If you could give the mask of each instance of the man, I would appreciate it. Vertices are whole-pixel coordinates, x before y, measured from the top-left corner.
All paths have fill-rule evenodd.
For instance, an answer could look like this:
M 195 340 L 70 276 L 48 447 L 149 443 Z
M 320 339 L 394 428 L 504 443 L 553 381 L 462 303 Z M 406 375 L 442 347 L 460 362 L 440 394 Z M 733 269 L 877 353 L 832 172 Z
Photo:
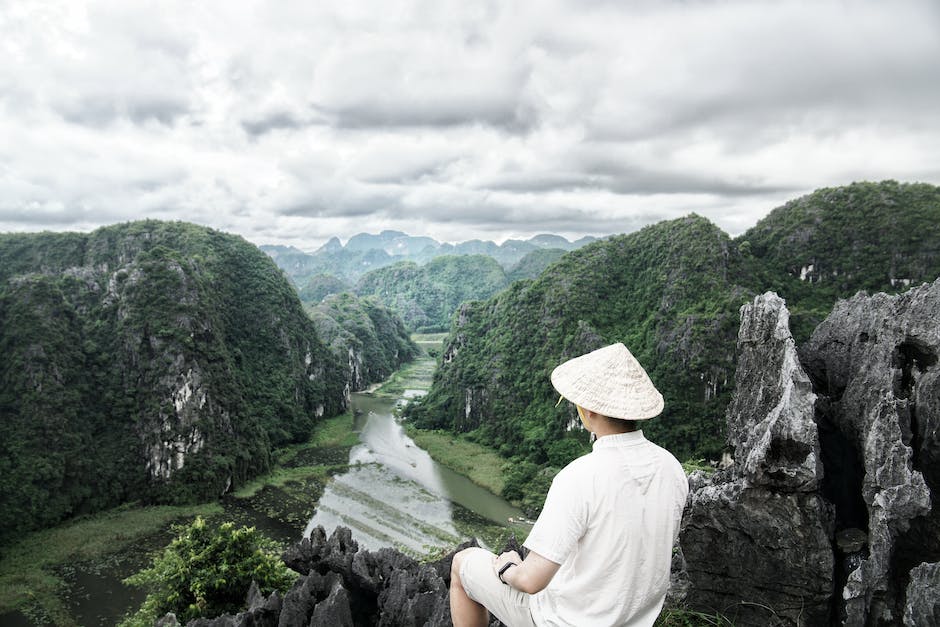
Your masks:
M 459 552 L 453 560 L 450 599 L 454 627 L 487 625 L 489 610 L 508 626 L 651 626 L 661 610 L 669 582 L 671 557 L 688 491 L 688 481 L 678 461 L 667 451 L 646 440 L 635 423 L 658 416 L 663 408 L 663 399 L 640 364 L 623 344 L 617 343 L 565 362 L 551 373 L 551 382 L 561 395 L 575 404 L 584 426 L 596 437 L 592 452 L 571 462 L 554 478 L 541 514 L 524 544 L 530 551 L 524 561 L 513 551 L 498 556 L 477 547 Z

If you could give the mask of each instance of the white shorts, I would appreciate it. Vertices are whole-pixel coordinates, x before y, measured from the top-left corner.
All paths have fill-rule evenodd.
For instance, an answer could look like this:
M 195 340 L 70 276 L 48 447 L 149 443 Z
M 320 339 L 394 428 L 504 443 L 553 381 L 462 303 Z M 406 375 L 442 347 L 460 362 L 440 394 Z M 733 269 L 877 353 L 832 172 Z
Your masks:
M 459 575 L 462 586 L 470 598 L 485 607 L 508 627 L 535 627 L 529 608 L 531 596 L 500 582 L 492 564 L 497 556 L 481 548 L 468 549 L 462 562 Z

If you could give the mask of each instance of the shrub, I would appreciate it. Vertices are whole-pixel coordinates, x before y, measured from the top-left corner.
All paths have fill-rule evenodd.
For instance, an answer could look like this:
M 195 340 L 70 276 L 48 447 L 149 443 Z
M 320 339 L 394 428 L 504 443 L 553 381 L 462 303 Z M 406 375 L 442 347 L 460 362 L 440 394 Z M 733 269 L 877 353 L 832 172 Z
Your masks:
M 276 590 L 286 591 L 298 576 L 288 569 L 277 555 L 278 546 L 252 527 L 236 528 L 230 521 L 212 529 L 200 516 L 189 527 L 176 527 L 179 534 L 153 561 L 151 566 L 123 581 L 127 584 L 146 588 L 150 591 L 138 612 L 124 621 L 123 626 L 149 625 L 168 612 L 174 612 L 181 623 L 203 616 L 215 616 L 224 613 L 237 613 L 243 606 L 251 582 L 255 581 L 264 595 Z

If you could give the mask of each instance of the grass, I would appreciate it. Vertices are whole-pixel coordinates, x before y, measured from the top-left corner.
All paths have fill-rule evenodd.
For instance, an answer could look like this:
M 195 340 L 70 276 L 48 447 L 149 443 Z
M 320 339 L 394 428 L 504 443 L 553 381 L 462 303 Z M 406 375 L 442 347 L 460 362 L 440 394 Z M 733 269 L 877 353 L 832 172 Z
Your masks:
M 467 477 L 474 483 L 498 495 L 502 493 L 505 482 L 502 470 L 507 461 L 491 449 L 449 432 L 441 430 L 421 430 L 409 424 L 404 424 L 406 431 L 419 447 L 425 449 L 434 460 L 456 472 Z
M 441 333 L 415 333 L 411 335 L 411 339 L 420 346 L 441 346 L 448 333 L 443 332 Z
M 729 619 L 720 614 L 715 613 L 711 614 L 696 611 L 684 608 L 669 608 L 663 610 L 655 622 L 653 627 L 734 627 L 734 623 Z
M 324 421 L 317 426 L 316 430 L 306 444 L 300 445 L 293 448 L 305 449 L 330 446 L 355 446 L 359 441 L 358 433 L 354 429 L 354 417 L 351 412 L 347 412 Z
M 358 443 L 358 434 L 354 429 L 354 415 L 348 411 L 342 414 L 325 420 L 320 423 L 307 441 L 299 444 L 295 444 L 275 450 L 273 454 L 275 467 L 291 463 L 302 452 L 324 447 L 352 447 Z M 262 479 L 268 475 L 263 475 L 257 479 Z
M 374 392 L 380 396 L 400 397 L 407 389 L 427 390 L 430 386 L 436 366 L 435 360 L 428 358 L 419 358 L 403 366 L 395 372 Z
M 131 504 L 79 519 L 57 527 L 30 533 L 7 548 L 0 562 L 0 614 L 19 610 L 36 622 L 69 625 L 74 623 L 62 598 L 67 584 L 55 573 L 56 566 L 97 559 L 115 553 L 146 537 L 162 531 L 174 521 L 222 513 L 222 507 L 216 503 L 198 505 L 141 507 Z
M 348 467 L 345 465 L 320 465 L 316 466 L 302 466 L 287 468 L 276 468 L 266 475 L 254 479 L 232 493 L 236 498 L 246 499 L 256 495 L 261 490 L 267 486 L 282 487 L 286 484 L 294 482 L 300 482 L 311 477 L 315 477 L 325 481 L 331 472 Z
M 708 474 L 712 474 L 717 469 L 704 459 L 690 459 L 681 463 L 686 474 L 690 474 L 695 471 L 702 471 Z

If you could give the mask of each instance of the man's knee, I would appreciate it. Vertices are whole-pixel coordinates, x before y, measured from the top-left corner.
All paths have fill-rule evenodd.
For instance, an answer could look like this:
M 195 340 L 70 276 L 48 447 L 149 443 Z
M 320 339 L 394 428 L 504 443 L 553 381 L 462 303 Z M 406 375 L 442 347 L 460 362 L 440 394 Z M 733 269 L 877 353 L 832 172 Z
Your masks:
M 451 569 L 451 585 L 457 584 L 462 586 L 462 583 L 460 579 L 460 570 L 464 560 L 466 559 L 467 554 L 473 549 L 469 548 L 461 551 L 455 554 L 452 560 Z

